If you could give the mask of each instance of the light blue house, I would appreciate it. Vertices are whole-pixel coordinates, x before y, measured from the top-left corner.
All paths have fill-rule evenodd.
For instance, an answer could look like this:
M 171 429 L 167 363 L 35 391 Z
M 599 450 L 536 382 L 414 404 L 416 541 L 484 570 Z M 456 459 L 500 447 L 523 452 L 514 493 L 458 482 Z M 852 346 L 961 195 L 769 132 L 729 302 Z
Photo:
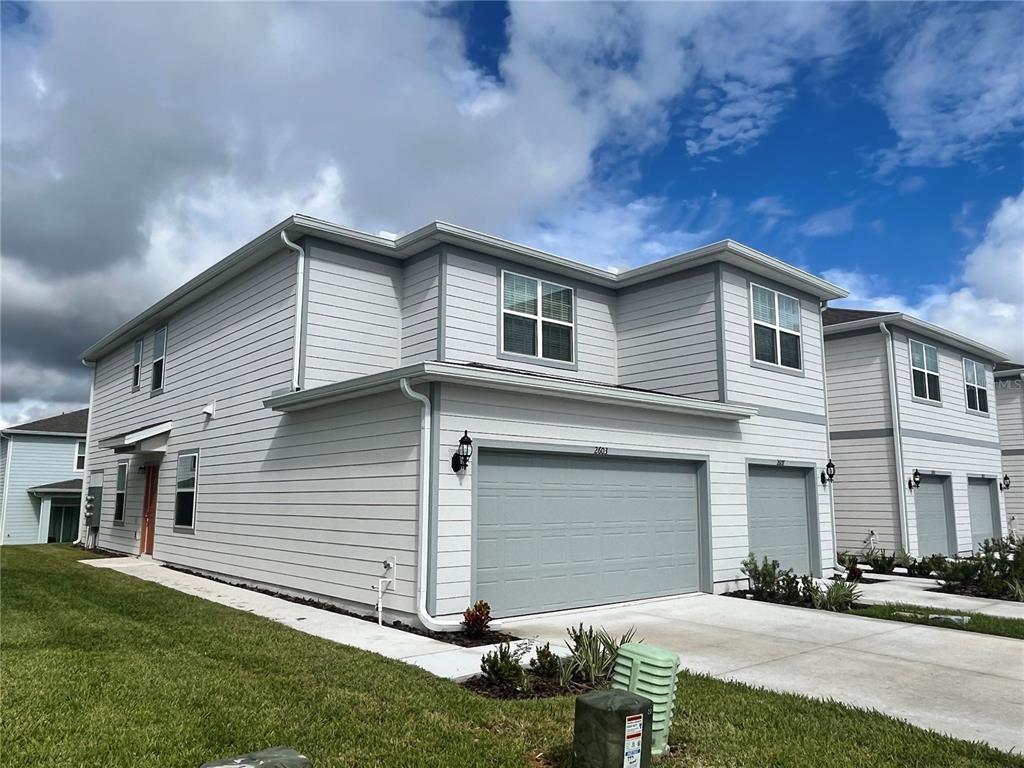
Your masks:
M 0 430 L 0 545 L 74 541 L 77 536 L 83 472 L 85 464 L 86 435 L 89 411 L 84 409 Z

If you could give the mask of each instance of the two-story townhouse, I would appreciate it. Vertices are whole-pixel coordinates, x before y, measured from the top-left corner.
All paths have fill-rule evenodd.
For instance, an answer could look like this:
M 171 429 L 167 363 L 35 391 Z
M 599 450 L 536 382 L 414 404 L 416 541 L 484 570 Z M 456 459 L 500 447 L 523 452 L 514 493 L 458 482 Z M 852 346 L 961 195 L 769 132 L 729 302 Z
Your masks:
M 1008 362 L 995 365 L 995 398 L 998 417 L 999 438 L 1004 475 L 1004 504 L 1009 529 L 1019 534 L 1024 532 L 1024 364 Z
M 0 429 L 0 545 L 74 541 L 79 534 L 79 512 L 83 470 L 86 457 L 86 436 L 89 410 L 83 409 Z
M 986 538 L 1002 535 L 1006 528 L 1000 490 L 1001 462 L 993 388 L 993 366 L 1006 355 L 982 344 L 903 313 L 831 308 L 823 312 L 832 457 L 843 479 L 833 488 L 838 549 L 860 551 L 871 547 L 905 551 L 915 556 L 969 552 Z
M 844 291 L 808 273 L 729 240 L 617 274 L 438 221 L 395 240 L 293 215 L 85 351 L 84 361 L 95 366 L 87 473 L 101 504 L 90 520 L 99 546 L 130 553 L 146 553 L 168 564 L 352 606 L 374 605 L 378 580 L 384 579 L 383 611 L 433 627 L 454 627 L 468 603 L 484 598 L 498 617 L 728 587 L 740 578 L 740 562 L 750 551 L 777 558 L 801 572 L 823 573 L 835 565 L 830 489 L 822 480 L 828 459 L 821 308 Z

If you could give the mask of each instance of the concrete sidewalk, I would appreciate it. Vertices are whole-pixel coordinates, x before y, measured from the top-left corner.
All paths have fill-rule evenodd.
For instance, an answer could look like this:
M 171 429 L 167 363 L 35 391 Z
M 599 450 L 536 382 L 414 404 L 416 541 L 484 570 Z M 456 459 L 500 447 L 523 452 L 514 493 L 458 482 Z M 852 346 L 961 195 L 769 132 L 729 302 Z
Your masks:
M 419 635 L 330 611 L 307 606 L 287 600 L 170 569 L 153 560 L 125 557 L 120 558 L 91 559 L 79 561 L 89 566 L 111 570 L 159 584 L 177 591 L 267 618 L 301 632 L 371 652 L 420 667 L 438 676 L 458 680 L 479 674 L 481 656 L 496 646 L 464 648 Z
M 1006 750 L 1024 750 L 1024 641 L 979 634 L 701 594 L 608 608 L 571 611 L 505 621 L 506 631 L 543 642 L 563 642 L 567 626 L 580 624 L 600 626 L 619 634 L 634 625 L 645 642 L 676 651 L 688 670 L 775 690 L 833 699 L 858 708 L 874 709 L 917 725 L 963 739 L 981 741 Z
M 975 612 L 999 617 L 1024 619 L 1024 604 L 1005 600 L 994 600 L 934 591 L 938 585 L 934 579 L 916 578 L 894 575 L 867 573 L 866 578 L 882 580 L 877 584 L 857 584 L 862 596 L 860 602 L 870 604 L 903 603 L 934 607 L 938 609 L 944 609 Z

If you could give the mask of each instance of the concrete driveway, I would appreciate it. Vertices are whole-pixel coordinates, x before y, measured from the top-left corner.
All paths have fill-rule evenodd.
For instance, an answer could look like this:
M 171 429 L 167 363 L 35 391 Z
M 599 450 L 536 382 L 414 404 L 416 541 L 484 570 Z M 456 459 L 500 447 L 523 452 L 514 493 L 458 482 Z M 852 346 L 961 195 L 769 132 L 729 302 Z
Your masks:
M 1005 750 L 1024 751 L 1024 641 L 947 629 L 892 622 L 702 594 L 603 608 L 561 612 L 501 622 L 509 631 L 556 645 L 564 642 L 566 627 L 582 623 L 621 633 L 633 625 L 646 642 L 678 652 L 686 669 L 733 681 L 821 698 L 831 698 L 859 708 L 875 709 L 922 727 L 968 740 L 983 741 Z

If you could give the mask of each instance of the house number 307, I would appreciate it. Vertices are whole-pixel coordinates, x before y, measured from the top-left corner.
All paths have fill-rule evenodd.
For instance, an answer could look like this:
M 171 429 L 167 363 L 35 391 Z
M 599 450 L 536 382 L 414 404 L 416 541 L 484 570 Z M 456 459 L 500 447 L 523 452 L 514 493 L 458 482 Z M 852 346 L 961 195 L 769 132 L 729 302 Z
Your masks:
M 600 456 L 604 456 L 608 455 L 609 450 L 607 446 L 594 446 L 594 455 Z

